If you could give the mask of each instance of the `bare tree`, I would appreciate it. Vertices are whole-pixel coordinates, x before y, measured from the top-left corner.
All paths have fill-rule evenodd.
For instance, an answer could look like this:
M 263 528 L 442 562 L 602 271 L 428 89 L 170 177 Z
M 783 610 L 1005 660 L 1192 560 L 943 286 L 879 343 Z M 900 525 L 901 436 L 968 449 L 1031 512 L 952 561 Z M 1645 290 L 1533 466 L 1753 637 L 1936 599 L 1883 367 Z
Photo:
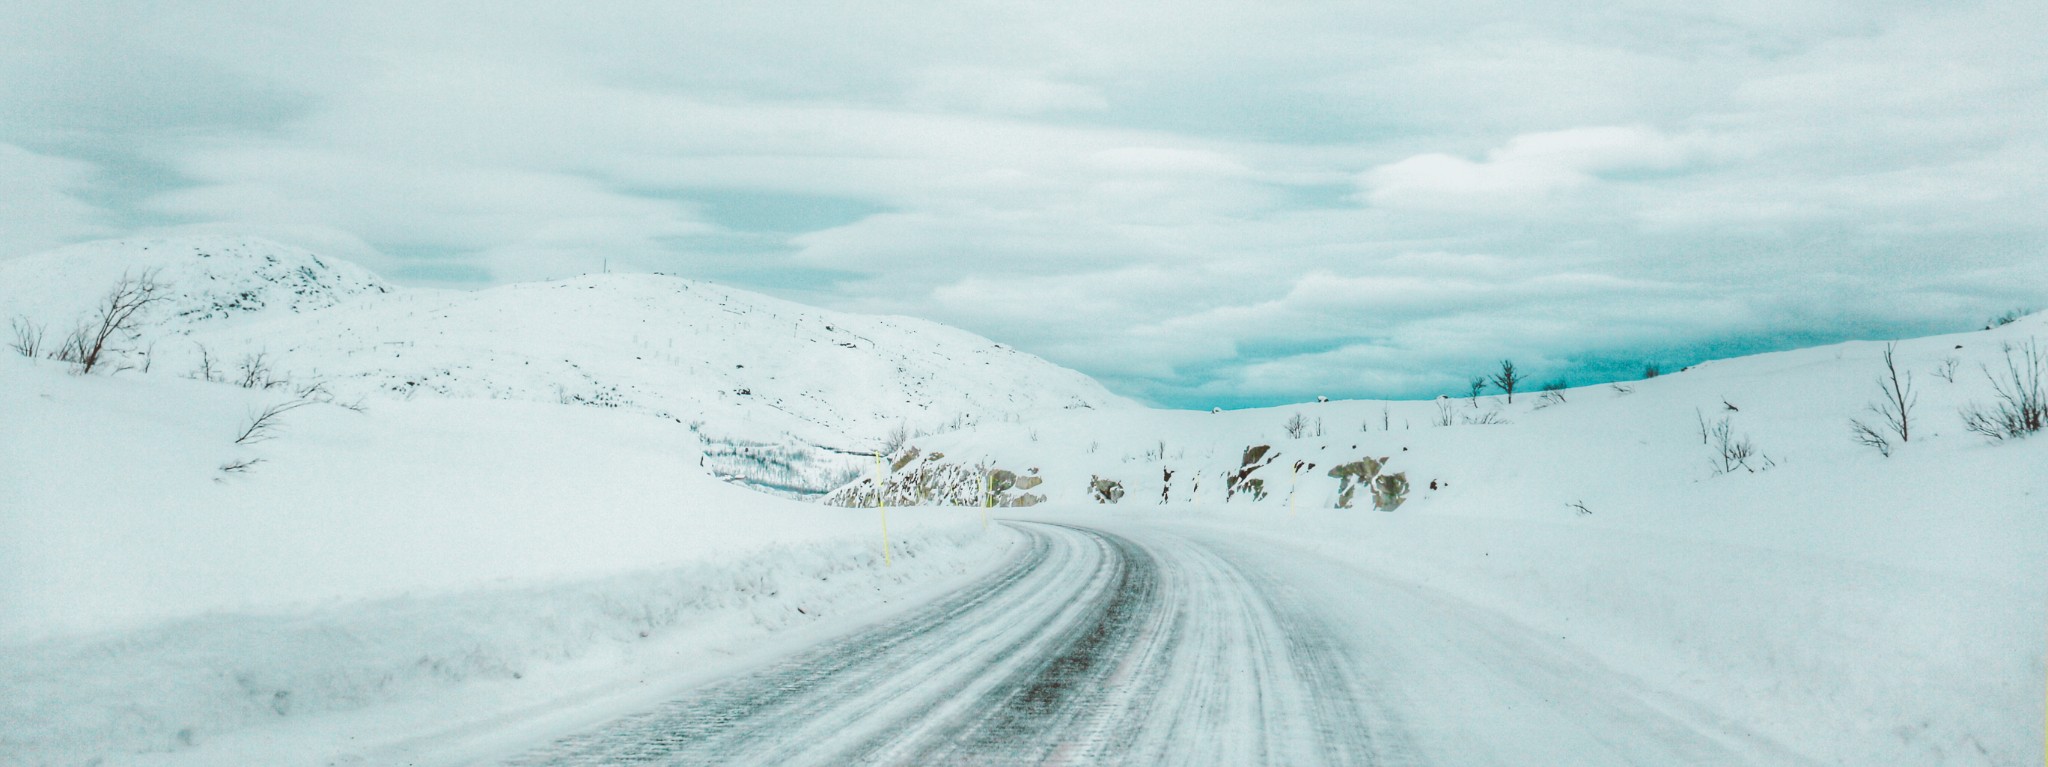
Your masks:
M 1283 425 L 1283 429 L 1288 436 L 1293 439 L 1298 439 L 1302 437 L 1308 426 L 1306 419 L 1300 413 L 1294 413 Z
M 1491 382 L 1505 392 L 1508 405 L 1513 403 L 1513 396 L 1518 385 L 1524 380 L 1517 372 L 1514 364 L 1511 360 L 1503 359 L 1500 363 L 1500 371 L 1491 376 Z
M 1988 407 L 1972 402 L 1960 411 L 1967 429 L 1995 440 L 2025 437 L 2048 426 L 2048 357 L 2032 338 L 2023 346 L 2007 343 L 2004 348 L 2006 365 L 2002 375 L 1996 374 L 1987 366 L 1981 367 L 1992 385 L 1996 401 Z
M 1661 373 L 1661 369 L 1659 365 L 1655 363 L 1650 363 L 1645 366 L 1643 374 L 1643 379 L 1650 379 L 1658 377 Z
M 41 356 L 44 344 L 45 326 L 33 323 L 27 317 L 17 316 L 11 322 L 13 338 L 9 347 L 24 357 L 33 358 Z
M 1488 379 L 1484 376 L 1477 376 L 1470 379 L 1469 384 L 1468 401 L 1471 407 L 1476 409 L 1478 405 L 1477 399 L 1482 395 Z
M 109 346 L 118 336 L 131 332 L 137 323 L 139 312 L 162 299 L 163 286 L 155 281 L 154 272 L 146 272 L 139 276 L 124 274 L 119 283 L 103 297 L 95 309 L 95 314 L 77 327 L 66 339 L 57 353 L 57 358 L 73 363 L 80 374 L 89 374 L 104 363 L 112 350 Z
M 1887 343 L 1883 353 L 1885 372 L 1877 381 L 1885 398 L 1879 402 L 1868 405 L 1867 409 L 1879 417 L 1879 425 L 1874 427 L 1859 419 L 1851 419 L 1852 432 L 1858 442 L 1878 449 L 1882 455 L 1889 456 L 1891 451 L 1890 438 L 1895 436 L 1901 444 L 1910 442 L 1911 428 L 1911 412 L 1917 401 L 1917 393 L 1914 389 L 1910 370 L 1901 376 L 1895 361 L 1896 343 Z

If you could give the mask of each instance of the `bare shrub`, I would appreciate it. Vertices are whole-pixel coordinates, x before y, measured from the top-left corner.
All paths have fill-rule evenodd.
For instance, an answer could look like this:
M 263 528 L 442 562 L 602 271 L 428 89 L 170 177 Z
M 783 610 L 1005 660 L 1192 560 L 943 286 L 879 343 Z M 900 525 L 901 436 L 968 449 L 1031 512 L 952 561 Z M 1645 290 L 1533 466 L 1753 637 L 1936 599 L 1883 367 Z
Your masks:
M 1945 358 L 1935 367 L 1934 375 L 1950 383 L 1954 383 L 1956 374 L 1960 363 L 1959 357 L 1950 356 Z
M 1712 463 L 1716 475 L 1731 473 L 1738 468 L 1752 473 L 1775 466 L 1774 462 L 1758 450 L 1747 435 L 1737 435 L 1733 429 L 1731 417 L 1724 417 L 1705 429 L 1706 441 L 1713 452 Z
M 1960 411 L 1966 428 L 1996 441 L 2024 437 L 2041 430 L 2048 422 L 2048 358 L 2035 340 L 2030 338 L 2024 346 L 2009 343 L 2004 346 L 2005 368 L 1997 373 L 1985 365 L 1982 369 L 1993 388 L 1995 399 L 1989 406 L 1972 402 Z
M 238 366 L 234 384 L 246 389 L 266 389 L 287 386 L 289 382 L 274 376 L 267 352 L 259 351 L 245 356 Z
M 1298 439 L 1302 437 L 1308 426 L 1306 419 L 1300 413 L 1294 413 L 1283 425 L 1283 430 L 1289 438 Z
M 1569 385 L 1565 379 L 1557 379 L 1543 384 L 1537 407 L 1541 408 L 1557 404 L 1562 404 L 1567 401 L 1566 392 Z
M 1488 379 L 1484 376 L 1477 376 L 1470 379 L 1469 383 L 1468 402 L 1472 408 L 1478 408 L 1478 398 L 1482 395 Z
M 122 336 L 132 333 L 139 320 L 138 315 L 142 310 L 163 299 L 163 286 L 154 280 L 154 272 L 146 272 L 139 276 L 125 275 L 98 303 L 90 316 L 72 331 L 52 356 L 57 359 L 72 363 L 77 373 L 89 374 L 106 363 L 110 354 L 118 351 L 110 346 Z
M 10 322 L 13 337 L 9 347 L 24 357 L 35 358 L 42 355 L 44 348 L 45 326 L 34 323 L 22 316 L 17 316 Z
M 1433 422 L 1434 426 L 1452 426 L 1456 421 L 1456 419 L 1453 407 L 1448 400 L 1439 400 L 1437 403 L 1437 414 Z
M 2016 308 L 2007 311 L 1990 319 L 1985 326 L 1986 330 L 2009 325 L 2023 318 L 2028 314 L 2028 310 Z
M 879 451 L 880 455 L 892 455 L 906 446 L 910 438 L 909 430 L 906 424 L 899 422 L 888 431 L 882 439 Z
M 1655 363 L 1646 364 L 1643 374 L 1643 379 L 1652 379 L 1658 377 L 1661 373 L 1661 369 L 1659 365 Z
M 286 413 L 313 404 L 310 400 L 296 399 L 267 407 L 251 415 L 249 421 L 234 440 L 235 444 L 253 444 L 274 438 L 281 425 L 281 417 Z
M 1891 453 L 1890 439 L 1895 436 L 1900 443 L 1910 443 L 1912 410 L 1917 402 L 1917 393 L 1914 389 L 1910 370 L 1901 376 L 1895 360 L 1896 343 L 1887 343 L 1883 353 L 1885 372 L 1877 380 L 1884 397 L 1880 402 L 1870 404 L 1866 408 L 1879 418 L 1878 426 L 1874 427 L 1858 419 L 1851 419 L 1852 433 L 1859 443 L 1878 449 L 1881 454 L 1888 457 Z
M 1512 360 L 1504 359 L 1500 361 L 1500 370 L 1491 376 L 1491 382 L 1505 392 L 1507 404 L 1512 404 L 1514 394 L 1518 385 L 1524 380 L 1518 373 Z
M 1508 423 L 1498 411 L 1488 411 L 1476 416 L 1462 416 L 1460 420 L 1461 424 L 1470 425 L 1495 425 Z

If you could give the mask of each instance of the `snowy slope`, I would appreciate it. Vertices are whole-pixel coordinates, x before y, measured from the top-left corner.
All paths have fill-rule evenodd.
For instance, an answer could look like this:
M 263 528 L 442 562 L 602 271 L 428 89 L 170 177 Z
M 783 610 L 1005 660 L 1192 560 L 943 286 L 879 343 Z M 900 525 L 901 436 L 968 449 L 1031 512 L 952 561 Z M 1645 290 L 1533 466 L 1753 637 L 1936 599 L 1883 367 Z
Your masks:
M 302 386 L 319 381 L 343 399 L 430 396 L 520 400 L 626 409 L 690 424 L 701 432 L 708 467 L 761 488 L 803 495 L 842 483 L 892 431 L 927 432 L 975 421 L 1012 420 L 1066 410 L 1131 407 L 1089 378 L 977 336 L 925 321 L 832 312 L 699 282 L 652 275 L 596 275 L 551 283 L 514 285 L 473 292 L 394 288 L 354 265 L 257 240 L 203 240 L 190 242 L 120 241 L 74 247 L 0 265 L 0 317 L 25 316 L 53 328 L 69 327 L 124 273 L 154 272 L 170 298 L 151 310 L 147 329 L 126 344 L 157 373 L 192 374 L 208 363 L 219 378 L 243 378 L 243 366 L 260 358 L 272 377 Z
M 1757 730 L 1824 764 L 2020 764 L 2039 759 L 2048 664 L 2048 434 L 1996 444 L 1963 428 L 1958 408 L 1994 397 L 1984 369 L 2003 372 L 2005 345 L 2035 340 L 2048 350 L 2048 314 L 1994 330 L 1902 341 L 1896 356 L 1918 392 L 1913 439 L 1887 457 L 1852 440 L 1849 423 L 1879 398 L 1882 343 L 1862 342 L 1712 362 L 1647 381 L 1568 390 L 1562 402 L 1544 403 L 1535 393 L 1430 402 L 1333 402 L 1220 413 L 1153 411 L 1076 414 L 1018 424 L 994 424 L 913 441 L 945 462 L 1037 474 L 1047 505 L 1025 512 L 1191 524 L 1271 539 L 1350 562 L 1362 571 L 1497 612 L 1659 689 Z M 1405 473 L 1413 490 L 1391 514 L 1374 510 L 1368 498 L 1338 510 L 1332 466 L 1368 457 L 1387 459 L 1385 471 Z M 1722 422 L 1761 452 L 1749 469 L 1719 472 L 1701 428 Z M 1254 473 L 1269 493 L 1262 502 L 1241 491 L 1225 501 L 1225 477 L 1256 444 L 1279 454 Z M 1121 482 L 1125 494 L 1115 506 L 1096 504 L 1088 489 L 1096 478 Z M 1283 427 L 1297 413 L 1307 428 L 1295 439 Z M 924 458 L 896 473 L 902 486 Z M 1316 464 L 1297 476 L 1295 461 Z
M 172 239 L 135 239 L 88 242 L 0 263 L 0 320 L 25 317 L 47 326 L 53 336 L 85 316 L 96 301 L 125 276 L 152 275 L 165 286 L 166 301 L 150 309 L 146 320 L 152 327 L 147 340 L 183 335 L 215 326 L 316 311 L 361 297 L 388 294 L 395 287 L 357 265 L 261 239 L 215 236 Z

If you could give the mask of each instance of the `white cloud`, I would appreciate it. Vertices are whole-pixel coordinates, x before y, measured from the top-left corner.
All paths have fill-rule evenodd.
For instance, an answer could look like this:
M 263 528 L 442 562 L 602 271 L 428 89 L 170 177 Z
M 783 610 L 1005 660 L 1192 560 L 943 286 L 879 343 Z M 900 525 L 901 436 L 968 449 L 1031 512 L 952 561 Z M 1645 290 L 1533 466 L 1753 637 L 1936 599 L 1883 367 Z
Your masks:
M 1637 171 L 1660 171 L 1681 167 L 1695 154 L 1691 143 L 1642 126 L 1600 126 L 1518 135 L 1488 153 L 1481 162 L 1439 153 L 1419 155 L 1368 170 L 1359 180 L 1366 200 L 1374 205 L 1392 208 L 1460 211 L 1526 207 L 1596 182 L 1604 175 Z
M 119 230 L 110 227 L 107 213 L 78 195 L 90 185 L 95 169 L 89 164 L 75 160 L 38 154 L 11 144 L 0 143 L 0 198 L 7 201 L 0 209 L 0 258 L 29 254 L 79 240 L 106 236 Z

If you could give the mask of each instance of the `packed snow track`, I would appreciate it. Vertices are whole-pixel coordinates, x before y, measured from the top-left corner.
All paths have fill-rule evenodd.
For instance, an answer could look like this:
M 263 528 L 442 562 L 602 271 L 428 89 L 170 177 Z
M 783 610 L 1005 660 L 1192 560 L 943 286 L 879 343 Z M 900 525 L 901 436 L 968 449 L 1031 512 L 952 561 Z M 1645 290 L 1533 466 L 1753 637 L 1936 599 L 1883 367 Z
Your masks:
M 1568 652 L 1551 637 L 1533 635 L 1493 615 L 1281 546 L 1150 525 L 1106 530 L 1040 522 L 1006 522 L 1021 537 L 1010 558 L 985 579 L 883 624 L 691 691 L 662 705 L 512 757 L 511 765 L 1080 765 L 1084 764 L 1329 765 L 1490 764 L 1798 764 L 1788 753 Z

